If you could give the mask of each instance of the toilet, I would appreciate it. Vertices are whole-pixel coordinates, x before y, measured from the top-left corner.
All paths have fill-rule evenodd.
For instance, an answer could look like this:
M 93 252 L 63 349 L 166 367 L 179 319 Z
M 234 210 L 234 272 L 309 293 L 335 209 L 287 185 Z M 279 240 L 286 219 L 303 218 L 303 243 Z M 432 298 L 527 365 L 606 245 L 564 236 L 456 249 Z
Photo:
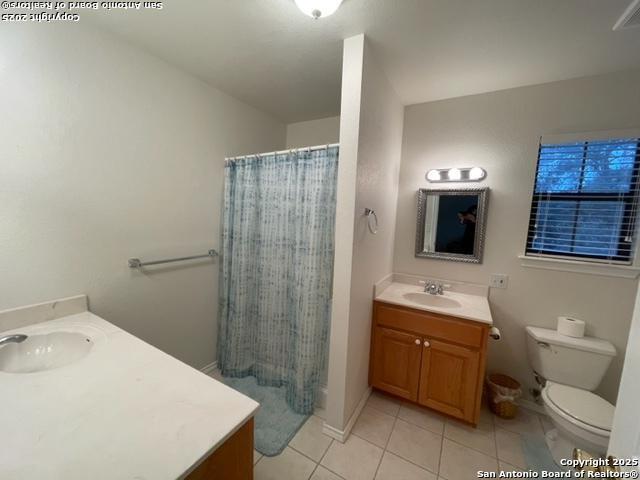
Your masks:
M 560 464 L 560 459 L 572 459 L 573 449 L 577 447 L 596 455 L 606 454 L 613 421 L 615 406 L 592 392 L 599 385 L 616 353 L 615 347 L 608 341 L 592 337 L 575 338 L 559 334 L 556 330 L 527 326 L 526 330 L 527 334 L 527 348 L 530 363 L 542 388 L 542 398 L 545 410 L 556 428 L 546 433 L 546 442 L 556 463 Z

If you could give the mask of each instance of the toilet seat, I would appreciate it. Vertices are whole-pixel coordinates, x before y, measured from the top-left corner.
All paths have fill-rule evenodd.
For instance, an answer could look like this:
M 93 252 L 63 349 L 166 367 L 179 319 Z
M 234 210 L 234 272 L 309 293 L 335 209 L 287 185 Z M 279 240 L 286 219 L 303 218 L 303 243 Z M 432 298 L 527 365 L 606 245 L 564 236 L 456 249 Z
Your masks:
M 566 385 L 548 382 L 543 391 L 543 399 L 547 405 L 559 415 L 574 424 L 595 434 L 608 437 L 611 431 L 615 409 L 613 405 L 599 396 L 591 392 Z

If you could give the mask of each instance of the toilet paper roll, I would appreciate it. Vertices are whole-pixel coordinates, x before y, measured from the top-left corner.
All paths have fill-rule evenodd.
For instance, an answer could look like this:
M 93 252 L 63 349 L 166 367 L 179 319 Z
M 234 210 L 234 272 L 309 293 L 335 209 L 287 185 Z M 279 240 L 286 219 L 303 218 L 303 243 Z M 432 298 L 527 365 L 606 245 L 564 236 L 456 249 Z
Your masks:
M 557 329 L 558 333 L 566 336 L 579 338 L 584 337 L 585 331 L 585 322 L 582 320 L 576 318 L 564 316 L 560 316 L 558 319 Z
M 501 334 L 500 330 L 496 327 L 492 327 L 490 331 L 489 336 L 495 340 L 500 340 L 501 338 Z

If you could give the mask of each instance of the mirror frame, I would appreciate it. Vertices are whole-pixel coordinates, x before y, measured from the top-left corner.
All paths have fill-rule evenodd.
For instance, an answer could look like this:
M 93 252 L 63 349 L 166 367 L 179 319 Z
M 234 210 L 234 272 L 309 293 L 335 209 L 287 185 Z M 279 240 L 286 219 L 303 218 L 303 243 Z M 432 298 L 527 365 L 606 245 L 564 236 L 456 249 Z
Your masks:
M 483 188 L 441 189 L 428 189 L 422 188 L 418 190 L 416 239 L 415 250 L 415 256 L 421 258 L 427 258 L 480 264 L 482 261 L 485 237 L 488 199 L 489 187 Z M 474 254 L 472 255 L 441 252 L 425 252 L 424 250 L 426 207 L 427 196 L 431 194 L 446 195 L 478 195 L 478 207 L 476 221 L 476 229 L 474 243 Z

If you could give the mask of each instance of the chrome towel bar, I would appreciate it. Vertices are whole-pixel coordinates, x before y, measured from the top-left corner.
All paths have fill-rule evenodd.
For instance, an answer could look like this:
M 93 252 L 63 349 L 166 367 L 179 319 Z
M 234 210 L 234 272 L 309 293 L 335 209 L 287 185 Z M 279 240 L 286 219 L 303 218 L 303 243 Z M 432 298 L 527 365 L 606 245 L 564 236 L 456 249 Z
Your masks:
M 218 256 L 217 250 L 211 249 L 206 254 L 175 258 L 143 262 L 138 258 L 132 258 L 128 259 L 128 266 L 131 268 L 140 268 L 146 266 L 156 265 L 176 262 L 192 260 L 200 259 L 205 258 L 212 258 Z

